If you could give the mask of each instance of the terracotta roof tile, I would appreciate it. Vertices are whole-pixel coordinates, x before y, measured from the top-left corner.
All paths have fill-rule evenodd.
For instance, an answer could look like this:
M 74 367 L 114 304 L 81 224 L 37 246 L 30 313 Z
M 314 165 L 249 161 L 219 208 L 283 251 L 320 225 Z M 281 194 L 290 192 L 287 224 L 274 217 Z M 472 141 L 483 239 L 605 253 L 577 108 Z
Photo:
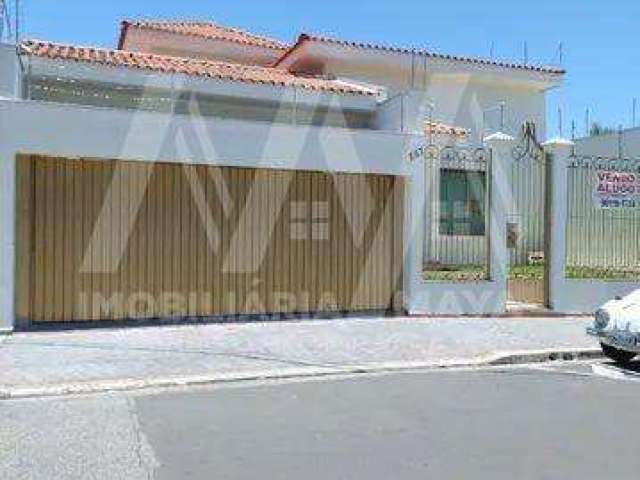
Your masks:
M 447 124 L 442 123 L 433 121 L 426 121 L 423 125 L 423 130 L 426 136 L 430 134 L 437 135 L 450 135 L 458 137 L 463 137 L 467 136 L 469 132 L 465 129 L 461 127 L 452 126 Z
M 294 75 L 283 69 L 238 64 L 182 57 L 175 57 L 128 51 L 66 45 L 34 40 L 26 40 L 21 43 L 21 53 L 46 58 L 94 63 L 109 66 L 142 69 L 165 73 L 174 73 L 249 83 L 288 87 L 297 87 L 309 90 L 330 92 L 344 94 L 376 95 L 377 90 L 326 78 Z
M 242 44 L 255 46 L 279 50 L 286 50 L 288 45 L 278 40 L 249 33 L 239 29 L 223 26 L 210 22 L 192 22 L 170 21 L 125 21 L 121 22 L 123 31 L 128 27 L 133 27 L 164 31 L 178 34 L 196 36 L 211 39 L 220 39 Z
M 364 49 L 376 50 L 399 53 L 412 54 L 446 60 L 457 61 L 476 64 L 544 73 L 561 75 L 567 72 L 563 69 L 549 66 L 529 65 L 507 62 L 498 61 L 482 58 L 462 56 L 443 54 L 425 50 L 389 46 L 378 44 L 367 43 L 342 40 L 320 35 L 301 34 L 295 44 L 280 58 L 276 64 L 278 64 L 299 46 L 306 41 L 314 41 L 335 44 L 343 46 Z

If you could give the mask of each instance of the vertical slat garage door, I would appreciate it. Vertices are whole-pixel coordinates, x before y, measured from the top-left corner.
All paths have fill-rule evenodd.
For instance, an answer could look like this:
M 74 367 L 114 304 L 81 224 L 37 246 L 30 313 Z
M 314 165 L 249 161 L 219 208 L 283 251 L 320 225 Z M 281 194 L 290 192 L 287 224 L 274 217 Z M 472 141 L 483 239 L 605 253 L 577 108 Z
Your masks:
M 118 161 L 65 159 L 22 155 L 17 160 L 17 316 L 25 322 L 111 320 L 138 318 L 193 317 L 286 312 L 349 311 L 392 308 L 399 297 L 402 259 L 403 182 L 391 176 L 270 170 Z

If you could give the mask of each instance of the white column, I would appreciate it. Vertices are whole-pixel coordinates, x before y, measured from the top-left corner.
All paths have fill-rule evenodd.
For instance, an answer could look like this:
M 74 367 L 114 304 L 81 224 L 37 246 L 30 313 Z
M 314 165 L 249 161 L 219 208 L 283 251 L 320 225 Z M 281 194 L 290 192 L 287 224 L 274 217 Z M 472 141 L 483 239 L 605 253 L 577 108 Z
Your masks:
M 499 303 L 506 306 L 507 292 L 507 283 L 509 256 L 506 238 L 507 213 L 510 203 L 514 202 L 509 177 L 510 168 L 513 161 L 512 152 L 515 145 L 515 138 L 503 133 L 495 133 L 485 138 L 485 144 L 491 151 L 490 204 L 489 249 L 490 278 L 497 286 L 500 296 Z
M 0 44 L 0 64 L 3 68 L 0 68 L 0 98 L 21 98 L 21 78 L 19 65 L 15 47 L 8 44 Z
M 13 331 L 15 316 L 14 305 L 15 277 L 14 273 L 15 257 L 15 153 L 10 145 L 14 134 L 9 133 L 12 120 L 3 110 L 0 105 L 0 132 L 4 132 L 0 137 L 0 298 L 0 332 Z M 0 45 L 0 65 L 4 66 L 0 74 L 0 97 L 19 97 L 21 86 L 18 64 L 15 48 L 8 45 Z
M 420 157 L 412 160 L 407 166 L 408 172 L 405 191 L 405 238 L 406 245 L 404 267 L 404 276 L 403 280 L 405 296 L 405 305 L 409 311 L 414 297 L 422 280 L 423 250 L 425 231 L 425 212 L 426 190 L 424 170 L 424 158 Z M 414 148 L 420 145 L 419 140 L 411 139 Z
M 405 132 L 414 135 L 424 136 L 424 122 L 428 120 L 432 116 L 435 105 L 432 99 L 425 90 L 420 90 L 414 89 L 404 92 L 404 104 L 403 111 L 404 115 L 403 122 Z
M 574 144 L 570 140 L 555 138 L 543 144 L 545 152 L 548 156 L 550 162 L 546 168 L 550 168 L 551 180 L 548 184 L 547 198 L 550 203 L 550 216 L 547 226 L 549 238 L 549 247 L 547 264 L 549 279 L 549 305 L 552 310 L 557 310 L 559 305 L 559 299 L 565 289 L 566 245 L 566 227 L 568 215 L 567 207 L 567 169 L 570 155 Z
M 0 332 L 13 330 L 15 318 L 15 311 L 14 307 L 15 299 L 15 178 L 15 159 L 13 153 L 9 154 L 5 149 L 0 149 Z

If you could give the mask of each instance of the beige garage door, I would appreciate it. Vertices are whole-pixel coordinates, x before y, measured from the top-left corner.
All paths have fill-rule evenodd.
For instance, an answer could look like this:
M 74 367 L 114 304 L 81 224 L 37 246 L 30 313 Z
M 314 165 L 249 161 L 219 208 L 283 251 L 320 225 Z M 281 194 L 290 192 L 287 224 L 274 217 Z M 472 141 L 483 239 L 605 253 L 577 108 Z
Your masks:
M 22 155 L 17 160 L 17 312 L 19 319 L 32 322 L 198 317 L 286 312 L 353 311 L 399 307 L 401 290 L 403 195 L 402 181 L 392 176 L 319 173 L 99 160 L 76 160 Z

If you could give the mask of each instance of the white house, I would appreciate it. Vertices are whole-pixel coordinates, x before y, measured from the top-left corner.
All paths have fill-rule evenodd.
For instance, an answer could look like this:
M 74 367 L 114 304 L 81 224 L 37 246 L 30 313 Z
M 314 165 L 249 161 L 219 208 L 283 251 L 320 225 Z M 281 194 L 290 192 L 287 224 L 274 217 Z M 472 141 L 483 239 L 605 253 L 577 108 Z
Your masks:
M 482 212 L 488 207 L 472 187 L 496 181 L 480 170 L 473 175 L 441 174 L 459 185 L 450 211 L 441 209 L 415 233 L 416 168 L 407 153 L 436 136 L 438 145 L 478 144 L 490 132 L 516 135 L 524 122 L 535 122 L 542 137 L 545 131 L 545 92 L 562 83 L 563 70 L 332 39 L 303 33 L 293 44 L 206 22 L 123 21 L 118 48 L 108 49 L 31 40 L 0 47 L 1 220 L 0 328 L 50 321 L 111 320 L 337 310 L 346 311 L 393 309 L 421 310 L 411 274 L 416 254 L 423 263 L 430 236 L 453 236 L 464 245 L 489 235 Z M 505 299 L 499 296 L 482 307 L 469 300 L 455 311 L 500 311 Z M 489 256 L 483 242 L 476 255 Z

